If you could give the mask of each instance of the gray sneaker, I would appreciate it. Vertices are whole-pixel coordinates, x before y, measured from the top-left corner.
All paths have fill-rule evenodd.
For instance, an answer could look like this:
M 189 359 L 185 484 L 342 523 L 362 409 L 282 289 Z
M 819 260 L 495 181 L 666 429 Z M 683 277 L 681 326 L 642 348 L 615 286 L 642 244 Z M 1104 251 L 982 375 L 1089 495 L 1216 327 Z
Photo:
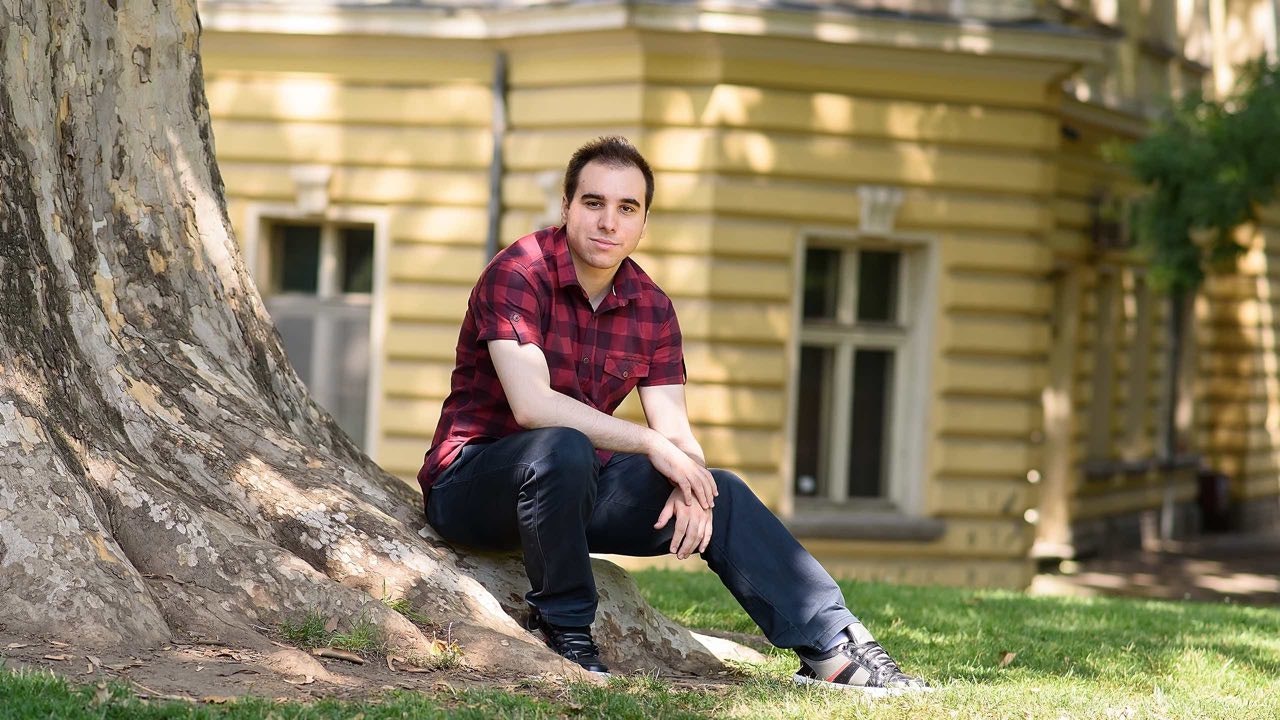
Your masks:
M 796 652 L 801 661 L 801 667 L 793 677 L 793 681 L 799 684 L 811 684 L 835 689 L 855 691 L 876 697 L 916 692 L 928 692 L 933 689 L 921 679 L 905 674 L 879 643 L 873 641 L 860 644 L 848 642 L 822 653 L 812 654 Z

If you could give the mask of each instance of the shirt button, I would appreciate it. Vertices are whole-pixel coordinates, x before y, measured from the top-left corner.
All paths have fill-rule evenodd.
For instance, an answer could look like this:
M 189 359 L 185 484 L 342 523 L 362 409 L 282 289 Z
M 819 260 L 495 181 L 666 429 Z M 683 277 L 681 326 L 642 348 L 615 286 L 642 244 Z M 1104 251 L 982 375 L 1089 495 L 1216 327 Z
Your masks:
M 510 319 L 512 322 L 517 323 L 521 322 L 522 316 L 518 313 L 511 313 Z
M 622 375 L 623 379 L 628 378 L 629 374 L 627 371 L 623 371 Z
M 583 357 L 582 362 L 585 363 L 589 363 L 589 358 L 587 357 Z

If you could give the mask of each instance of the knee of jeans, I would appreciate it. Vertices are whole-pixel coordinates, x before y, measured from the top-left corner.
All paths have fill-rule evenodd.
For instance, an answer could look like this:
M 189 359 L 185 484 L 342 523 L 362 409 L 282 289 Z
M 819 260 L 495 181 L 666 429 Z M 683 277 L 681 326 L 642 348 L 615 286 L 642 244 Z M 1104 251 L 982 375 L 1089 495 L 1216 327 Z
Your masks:
M 595 449 L 590 440 L 584 433 L 573 428 L 561 427 L 539 429 L 545 449 L 544 457 L 549 467 L 545 468 L 549 476 L 564 478 L 571 481 L 584 480 L 594 477 L 596 460 Z
M 745 482 L 735 474 L 725 469 L 713 468 L 710 470 L 718 490 L 717 502 L 731 502 L 744 493 L 755 496 Z

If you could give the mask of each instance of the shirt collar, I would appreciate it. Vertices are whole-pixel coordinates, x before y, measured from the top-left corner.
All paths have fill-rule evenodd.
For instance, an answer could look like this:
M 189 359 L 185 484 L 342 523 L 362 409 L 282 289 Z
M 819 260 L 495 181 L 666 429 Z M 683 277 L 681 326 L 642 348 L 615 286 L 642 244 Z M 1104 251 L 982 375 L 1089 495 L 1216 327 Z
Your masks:
M 564 226 L 555 227 L 550 239 L 550 253 L 557 287 L 577 286 L 581 289 L 568 245 L 567 236 Z M 642 295 L 638 265 L 629 257 L 622 261 L 614 277 L 610 295 L 620 300 L 634 300 Z M 607 296 L 602 306 L 612 303 Z

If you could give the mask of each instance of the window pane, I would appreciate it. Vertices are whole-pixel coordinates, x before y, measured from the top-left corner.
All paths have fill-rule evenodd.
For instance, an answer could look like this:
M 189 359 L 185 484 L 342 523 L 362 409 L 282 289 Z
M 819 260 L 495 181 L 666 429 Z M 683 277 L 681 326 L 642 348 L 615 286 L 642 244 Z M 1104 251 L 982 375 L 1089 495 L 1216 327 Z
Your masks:
M 849 497 L 881 497 L 884 493 L 884 480 L 887 457 L 886 447 L 890 420 L 888 410 L 891 404 L 894 358 L 894 351 L 860 349 L 855 352 L 853 375 L 853 401 L 849 445 Z
M 276 228 L 276 241 L 273 250 L 272 267 L 277 291 L 312 294 L 317 293 L 320 262 L 320 227 L 312 225 L 281 225 Z
M 357 445 L 364 449 L 370 357 L 369 346 L 369 326 L 368 313 L 361 317 L 353 317 L 333 321 L 336 361 L 333 368 L 336 377 L 332 378 L 334 388 L 332 406 L 328 408 L 343 429 Z
M 803 316 L 807 319 L 835 319 L 838 299 L 840 268 L 840 251 L 831 249 L 817 248 L 807 248 L 805 256 L 804 279 Z
M 857 317 L 858 321 L 877 322 L 893 322 L 897 320 L 897 300 L 899 280 L 900 253 L 880 251 L 860 251 L 859 256 L 858 287 L 858 308 Z
M 287 357 L 304 384 L 309 386 L 312 381 L 312 372 L 311 361 L 314 338 L 314 322 L 311 317 L 281 317 L 278 312 L 273 311 L 269 302 L 267 310 L 272 311 Z
M 374 237 L 372 228 L 344 228 L 340 231 L 342 259 L 341 291 L 345 293 L 372 293 L 373 283 Z
M 834 353 L 830 348 L 802 346 L 800 360 L 796 434 L 794 465 L 795 490 L 796 496 L 816 496 L 824 494 L 825 484 L 822 471 L 824 454 L 829 451 L 824 432 L 828 425 L 826 412 L 831 392 L 831 370 Z

